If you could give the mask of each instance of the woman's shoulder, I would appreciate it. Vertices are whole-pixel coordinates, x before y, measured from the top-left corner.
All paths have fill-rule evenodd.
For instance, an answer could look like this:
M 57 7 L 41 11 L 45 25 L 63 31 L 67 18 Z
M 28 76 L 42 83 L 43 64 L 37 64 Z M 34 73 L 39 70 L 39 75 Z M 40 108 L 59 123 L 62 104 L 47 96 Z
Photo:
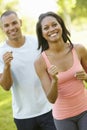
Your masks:
M 74 44 L 74 48 L 75 48 L 77 52 L 83 52 L 87 50 L 87 49 L 84 45 L 80 44 Z
M 44 60 L 42 54 L 43 53 L 40 53 L 35 61 L 35 65 L 40 66 L 44 65 Z
M 80 44 L 75 44 L 74 47 L 77 53 L 80 58 L 83 57 L 85 56 L 83 55 L 87 55 L 87 49 L 84 45 Z
M 42 75 L 42 74 L 46 68 L 46 64 L 42 56 L 42 52 L 37 58 L 34 63 L 35 68 L 38 75 Z

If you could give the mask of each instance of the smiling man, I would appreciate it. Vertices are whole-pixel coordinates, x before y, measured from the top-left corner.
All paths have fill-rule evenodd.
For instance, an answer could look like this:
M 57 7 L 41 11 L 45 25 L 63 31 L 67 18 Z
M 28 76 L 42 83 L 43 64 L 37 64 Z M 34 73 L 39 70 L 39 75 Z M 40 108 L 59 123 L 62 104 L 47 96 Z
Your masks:
M 35 72 L 34 66 L 34 62 L 36 58 L 40 52 L 37 49 L 37 41 L 35 37 L 28 35 L 30 36 L 27 36 L 23 35 L 21 30 L 22 24 L 22 19 L 21 21 L 16 13 L 16 12 L 8 10 L 1 15 L 1 18 L 2 28 L 7 37 L 7 40 L 5 41 L 3 45 L 0 49 L 0 85 L 6 90 L 10 90 L 11 88 L 12 96 L 12 101 L 13 115 L 15 123 L 17 127 L 17 130 L 56 130 L 53 120 L 51 109 L 51 105 L 48 101 L 41 86 L 40 81 Z

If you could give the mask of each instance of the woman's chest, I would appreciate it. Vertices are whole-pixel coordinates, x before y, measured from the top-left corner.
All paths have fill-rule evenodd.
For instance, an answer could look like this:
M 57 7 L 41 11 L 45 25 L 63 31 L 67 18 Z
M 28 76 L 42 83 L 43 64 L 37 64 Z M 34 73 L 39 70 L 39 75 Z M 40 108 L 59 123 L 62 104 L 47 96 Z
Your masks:
M 51 57 L 53 56 L 49 57 L 49 59 L 50 63 L 57 66 L 58 70 L 58 72 L 61 72 L 66 71 L 72 67 L 74 63 L 74 59 L 72 53 L 67 54 L 66 55 Z

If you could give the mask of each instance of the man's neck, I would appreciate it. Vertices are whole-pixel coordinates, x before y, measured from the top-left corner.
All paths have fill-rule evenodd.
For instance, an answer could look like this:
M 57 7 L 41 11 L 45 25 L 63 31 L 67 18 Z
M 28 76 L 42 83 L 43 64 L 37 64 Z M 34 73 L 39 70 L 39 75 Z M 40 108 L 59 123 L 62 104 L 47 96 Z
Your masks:
M 7 40 L 7 44 L 12 47 L 17 48 L 22 47 L 20 46 L 24 45 L 25 41 L 25 37 L 24 36 L 19 39 L 11 40 Z

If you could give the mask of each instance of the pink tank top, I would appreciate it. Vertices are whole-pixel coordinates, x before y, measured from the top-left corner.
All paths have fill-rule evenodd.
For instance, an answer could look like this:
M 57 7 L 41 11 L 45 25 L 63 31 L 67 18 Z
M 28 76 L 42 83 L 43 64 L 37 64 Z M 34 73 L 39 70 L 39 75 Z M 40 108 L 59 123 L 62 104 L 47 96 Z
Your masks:
M 73 59 L 73 64 L 71 68 L 66 71 L 62 72 L 61 71 L 58 75 L 58 97 L 53 105 L 53 117 L 56 119 L 64 119 L 75 116 L 87 110 L 87 91 L 84 86 L 83 81 L 79 80 L 77 80 L 74 76 L 77 71 L 81 71 L 82 69 L 82 67 L 80 63 L 77 55 L 75 49 L 72 49 Z M 51 64 L 48 59 L 45 53 L 46 52 L 42 52 L 42 55 L 46 63 L 48 69 L 51 65 Z

